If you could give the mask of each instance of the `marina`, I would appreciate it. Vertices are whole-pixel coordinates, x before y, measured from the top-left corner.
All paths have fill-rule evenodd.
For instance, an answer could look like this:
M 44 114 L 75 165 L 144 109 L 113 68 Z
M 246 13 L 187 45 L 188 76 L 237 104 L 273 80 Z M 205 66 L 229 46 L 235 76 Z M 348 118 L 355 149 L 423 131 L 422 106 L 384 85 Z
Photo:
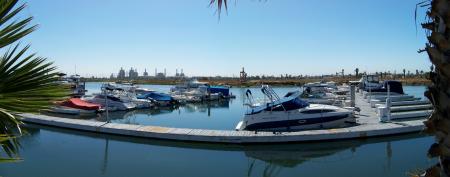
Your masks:
M 251 143 L 274 143 L 314 141 L 335 140 L 376 137 L 377 136 L 386 136 L 416 132 L 420 132 L 424 127 L 423 123 L 425 116 L 429 115 L 429 111 L 423 111 L 419 112 L 415 111 L 397 113 L 393 112 L 392 115 L 393 120 L 386 121 L 378 115 L 376 109 L 372 108 L 362 94 L 355 94 L 355 105 L 361 109 L 356 115 L 357 125 L 341 128 L 324 129 L 289 132 L 240 131 L 230 130 L 222 130 L 190 128 L 185 128 L 143 125 L 101 122 L 92 120 L 72 119 L 62 118 L 51 116 L 28 114 L 22 114 L 22 120 L 25 122 L 86 131 L 119 135 L 133 136 L 137 137 L 183 141 L 190 141 L 220 143 L 242 144 Z
M 449 80 L 450 72 L 449 58 L 450 0 L 430 0 L 422 2 L 390 1 L 375 2 L 369 1 L 243 1 L 217 0 L 168 2 L 159 0 L 151 1 L 139 0 L 127 3 L 120 1 L 38 1 L 0 0 L 0 48 L 4 52 L 0 57 L 0 177 L 79 177 L 88 176 L 109 177 L 140 176 L 221 177 L 237 176 L 256 177 L 340 176 L 351 177 L 425 177 L 450 176 L 450 111 Z M 421 39 L 416 37 L 423 32 Z

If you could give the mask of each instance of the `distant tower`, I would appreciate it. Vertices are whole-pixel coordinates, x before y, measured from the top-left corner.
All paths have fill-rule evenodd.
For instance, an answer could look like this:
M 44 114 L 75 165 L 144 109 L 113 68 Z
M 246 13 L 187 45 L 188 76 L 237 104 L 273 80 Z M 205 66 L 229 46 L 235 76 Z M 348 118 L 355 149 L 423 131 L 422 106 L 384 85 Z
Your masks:
M 155 78 L 157 75 L 157 68 L 155 68 Z
M 123 70 L 122 66 L 117 76 L 118 79 L 124 79 L 125 77 L 125 70 Z
M 143 75 L 144 77 L 148 77 L 148 74 L 145 68 Z
M 179 76 L 178 69 L 176 69 L 176 73 L 175 76 L 178 77 Z
M 168 76 L 167 75 L 166 72 L 166 68 L 164 68 L 164 77 Z
M 240 82 L 242 83 L 247 81 L 247 74 L 244 69 L 244 67 L 242 67 L 242 71 L 240 73 Z

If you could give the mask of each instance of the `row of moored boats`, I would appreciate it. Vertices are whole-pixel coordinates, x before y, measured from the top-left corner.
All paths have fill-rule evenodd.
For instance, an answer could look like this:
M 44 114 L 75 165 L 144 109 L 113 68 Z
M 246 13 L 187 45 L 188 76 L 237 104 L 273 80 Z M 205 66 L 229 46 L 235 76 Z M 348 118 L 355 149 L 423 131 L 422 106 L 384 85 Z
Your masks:
M 124 111 L 136 109 L 146 109 L 164 107 L 171 107 L 186 103 L 210 101 L 217 100 L 234 98 L 234 97 L 227 86 L 211 86 L 207 83 L 203 82 L 198 82 L 197 80 L 193 80 L 175 86 L 171 88 L 170 92 L 166 93 L 160 92 L 153 90 L 126 83 L 106 83 L 101 86 L 101 93 L 96 93 L 89 95 L 78 96 L 59 103 L 55 106 L 48 110 L 49 112 L 63 114 L 78 115 L 83 116 L 94 115 L 99 112 L 106 111 Z

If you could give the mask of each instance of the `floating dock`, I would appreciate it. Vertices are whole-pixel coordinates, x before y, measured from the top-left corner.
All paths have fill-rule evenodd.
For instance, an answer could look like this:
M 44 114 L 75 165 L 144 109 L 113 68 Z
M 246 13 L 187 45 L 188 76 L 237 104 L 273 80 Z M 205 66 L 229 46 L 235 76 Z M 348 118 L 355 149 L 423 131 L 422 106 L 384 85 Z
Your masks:
M 310 130 L 294 132 L 262 132 L 246 131 L 224 130 L 191 129 L 187 128 L 178 128 L 138 125 L 99 122 L 90 120 L 72 119 L 33 114 L 21 114 L 23 122 L 72 129 L 76 130 L 110 134 L 157 139 L 217 143 L 241 144 L 264 143 L 279 143 L 336 140 L 364 138 L 419 132 L 424 128 L 423 122 L 426 117 L 422 117 L 384 122 L 380 122 L 379 117 L 369 103 L 360 94 L 356 94 L 355 101 L 356 105 L 361 110 L 357 115 L 357 125 L 351 127 L 321 130 Z

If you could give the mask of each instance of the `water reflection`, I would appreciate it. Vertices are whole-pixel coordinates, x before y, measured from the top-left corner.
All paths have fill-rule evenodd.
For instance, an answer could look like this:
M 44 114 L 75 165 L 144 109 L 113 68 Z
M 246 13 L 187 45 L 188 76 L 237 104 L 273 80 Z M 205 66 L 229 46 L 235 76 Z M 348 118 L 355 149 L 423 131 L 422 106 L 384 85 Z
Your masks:
M 208 116 L 211 116 L 211 109 L 229 108 L 230 104 L 231 101 L 232 103 L 232 99 L 228 100 L 223 100 L 207 102 L 199 103 L 192 103 L 186 104 L 180 107 L 180 109 L 182 109 L 186 112 L 190 113 L 199 112 L 208 113 Z
M 377 138 L 362 140 L 355 140 L 326 142 L 268 145 L 231 145 L 203 143 L 179 142 L 161 140 L 138 138 L 110 135 L 90 133 L 43 126 L 35 125 L 31 125 L 27 128 L 30 133 L 30 137 L 25 137 L 31 139 L 38 135 L 41 129 L 47 131 L 80 136 L 98 141 L 103 139 L 103 151 L 98 153 L 103 153 L 102 163 L 99 168 L 100 174 L 105 174 L 109 172 L 108 164 L 112 163 L 110 156 L 111 141 L 116 142 L 121 142 L 122 149 L 125 143 L 127 147 L 134 144 L 138 144 L 151 147 L 166 148 L 176 148 L 171 156 L 161 158 L 174 158 L 182 154 L 186 149 L 205 150 L 211 150 L 215 152 L 241 152 L 247 159 L 246 176 L 283 176 L 279 174 L 284 170 L 301 167 L 305 163 L 310 162 L 326 164 L 355 158 L 355 154 L 361 149 L 361 146 L 378 143 L 382 143 L 385 148 L 385 153 L 384 162 L 377 162 L 381 165 L 386 165 L 385 170 L 389 171 L 391 167 L 391 163 L 394 153 L 391 142 L 418 138 L 424 136 L 419 134 L 414 134 L 397 136 L 386 138 Z M 146 152 L 135 152 L 144 155 Z M 123 161 L 129 159 L 119 159 Z M 200 158 L 195 161 L 201 161 Z M 163 166 L 169 164 L 160 164 Z M 121 150 L 127 150 L 127 148 Z
M 113 122 L 119 123 L 134 124 L 146 124 L 144 120 L 150 120 L 153 118 L 157 118 L 165 114 L 172 114 L 174 113 L 179 114 L 186 113 L 190 114 L 195 113 L 204 113 L 211 117 L 211 109 L 219 110 L 220 109 L 228 109 L 231 101 L 224 100 L 220 101 L 216 101 L 201 103 L 191 104 L 187 104 L 179 106 L 169 107 L 161 107 L 154 109 L 140 109 L 129 111 L 118 111 L 109 113 L 109 119 Z M 97 117 L 91 118 L 100 121 L 107 121 L 106 114 L 101 114 Z M 167 118 L 167 116 L 164 117 Z

